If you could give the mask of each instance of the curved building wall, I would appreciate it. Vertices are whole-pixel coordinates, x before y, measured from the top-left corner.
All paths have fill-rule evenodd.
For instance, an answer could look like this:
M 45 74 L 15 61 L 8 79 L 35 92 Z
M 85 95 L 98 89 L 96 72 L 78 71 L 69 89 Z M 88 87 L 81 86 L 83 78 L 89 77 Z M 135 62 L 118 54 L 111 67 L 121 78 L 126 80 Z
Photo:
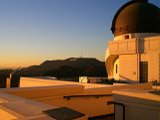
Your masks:
M 108 79 L 110 79 L 114 78 L 114 64 L 115 60 L 120 56 L 116 55 L 110 55 L 109 46 L 106 51 L 105 58 L 105 62 L 106 70 L 108 74 Z

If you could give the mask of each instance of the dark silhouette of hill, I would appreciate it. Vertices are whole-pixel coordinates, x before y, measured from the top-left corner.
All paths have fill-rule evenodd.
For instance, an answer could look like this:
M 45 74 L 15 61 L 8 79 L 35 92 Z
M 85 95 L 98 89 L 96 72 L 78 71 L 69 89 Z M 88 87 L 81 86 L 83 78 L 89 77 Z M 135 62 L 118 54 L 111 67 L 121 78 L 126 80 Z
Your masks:
M 18 74 L 20 74 L 20 76 L 34 76 L 45 75 L 59 77 L 78 77 L 83 75 L 90 76 L 107 76 L 107 74 L 105 68 L 105 63 L 98 60 L 94 58 L 67 58 L 69 59 L 61 60 L 54 60 L 48 61 L 48 60 L 39 65 L 35 66 L 31 66 L 27 68 L 24 68 L 15 73 Z
M 5 75 L 9 76 L 10 73 L 14 71 L 11 69 L 3 69 L 1 70 L 0 71 L 0 75 Z
M 98 77 L 106 77 L 107 75 L 105 67 L 103 66 L 89 65 L 90 66 L 81 67 L 83 68 L 78 68 L 67 66 L 63 66 L 56 70 L 52 70 L 45 73 L 44 75 L 49 76 L 54 76 L 60 78 L 69 78 L 83 76 Z
M 48 61 L 48 60 L 39 65 L 35 66 L 31 66 L 26 68 L 22 68 L 21 70 L 17 71 L 13 74 L 12 75 L 11 83 L 11 87 L 18 87 L 19 85 L 20 76 L 53 76 L 59 78 L 73 78 L 77 80 L 79 76 L 83 76 L 100 77 L 107 77 L 107 73 L 105 67 L 105 63 L 98 60 L 94 58 L 67 58 L 69 59 L 61 60 L 56 60 Z M 15 70 L 7 69 L 3 69 L 5 70 L 0 70 L 0 88 L 5 88 L 6 86 L 6 78 Z

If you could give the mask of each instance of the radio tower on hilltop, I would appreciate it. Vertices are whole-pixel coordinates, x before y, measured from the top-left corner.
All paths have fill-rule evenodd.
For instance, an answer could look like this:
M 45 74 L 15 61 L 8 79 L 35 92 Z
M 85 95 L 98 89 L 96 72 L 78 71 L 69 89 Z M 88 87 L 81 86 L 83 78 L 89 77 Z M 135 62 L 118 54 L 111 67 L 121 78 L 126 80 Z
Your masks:
M 80 58 L 82 59 L 82 51 L 81 54 Z

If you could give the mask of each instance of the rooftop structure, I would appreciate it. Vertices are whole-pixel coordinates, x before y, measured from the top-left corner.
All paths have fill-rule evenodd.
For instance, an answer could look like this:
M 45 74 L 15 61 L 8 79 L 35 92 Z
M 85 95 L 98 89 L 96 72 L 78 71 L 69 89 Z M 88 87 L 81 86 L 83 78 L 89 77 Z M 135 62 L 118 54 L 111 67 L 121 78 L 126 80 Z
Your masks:
M 105 104 L 114 101 L 112 94 L 112 91 L 122 89 L 135 89 L 144 90 L 147 92 L 152 90 L 152 83 L 134 84 L 124 84 L 108 85 L 88 83 L 83 83 L 63 81 L 50 79 L 45 77 L 44 78 L 40 77 L 21 77 L 20 84 L 21 88 L 16 88 L 0 89 L 0 103 L 1 109 L 0 113 L 4 114 L 0 118 L 3 120 L 19 119 L 20 120 L 35 120 L 56 119 L 58 115 L 57 113 L 57 109 L 61 111 L 59 114 L 61 116 L 68 113 L 68 111 L 63 111 L 64 107 L 68 107 L 66 109 L 73 110 L 77 113 L 84 116 L 75 118 L 78 120 L 87 120 L 88 118 L 101 117 L 101 116 L 106 117 L 106 115 L 114 113 L 114 109 L 113 104 Z M 54 114 L 48 115 L 43 111 L 49 111 Z M 21 105 L 18 108 L 17 105 Z M 72 118 L 72 115 L 68 116 Z M 64 120 L 66 119 L 61 119 Z
M 152 4 L 148 3 L 148 0 L 133 0 L 125 4 L 118 10 L 113 19 L 111 29 L 115 37 L 114 36 L 114 41 L 110 41 L 108 42 L 109 46 L 107 50 L 106 51 L 106 67 L 109 79 L 121 80 L 124 80 L 130 82 L 150 82 L 155 80 L 159 81 L 160 79 L 160 65 L 159 67 L 160 61 L 160 9 L 156 6 Z
M 107 105 L 107 102 L 113 101 L 112 92 L 113 90 L 122 89 L 136 89 L 150 91 L 152 90 L 152 83 L 135 84 L 121 85 L 103 85 L 99 84 L 83 83 L 81 84 L 77 82 L 79 84 L 75 84 L 75 82 L 59 81 L 59 85 L 57 85 L 58 80 L 47 80 L 47 82 L 46 79 L 35 80 L 41 82 L 40 86 L 32 87 L 30 86 L 36 82 L 29 80 L 27 82 L 23 78 L 21 83 L 27 83 L 25 87 L 17 88 L 10 88 L 0 89 L 0 99 L 1 113 L 4 113 L 1 119 L 6 120 L 5 117 L 10 116 L 11 118 L 6 118 L 9 120 L 13 119 L 15 117 L 14 119 L 24 120 L 32 120 L 37 119 L 46 120 L 46 117 L 50 117 L 45 115 L 42 111 L 51 110 L 51 108 L 54 112 L 54 109 L 59 108 L 67 107 L 68 108 L 83 114 L 85 115 L 76 119 L 88 120 L 86 119 L 96 117 L 98 116 L 102 116 L 114 113 L 114 109 L 113 105 Z M 57 114 L 56 113 L 56 117 L 54 113 L 54 116 L 49 119 L 57 118 Z M 51 86 L 46 85 L 45 81 L 46 82 L 51 84 Z M 85 87 L 85 85 L 91 87 Z M 43 82 L 44 86 L 42 86 Z M 28 87 L 26 86 L 29 85 Z M 13 112 L 8 112 L 11 111 Z M 64 120 L 66 119 L 61 119 Z
M 130 33 L 160 33 L 160 9 L 156 6 L 150 3 L 148 3 L 148 0 L 132 0 L 122 6 L 117 12 L 114 17 L 112 22 L 112 26 L 111 29 L 114 35 L 117 36 Z
M 115 102 L 115 120 L 150 120 L 159 120 L 160 118 L 160 95 L 146 92 L 147 91 L 137 90 L 125 89 L 123 90 L 117 90 L 113 91 L 113 95 Z M 155 91 L 160 94 L 160 91 Z

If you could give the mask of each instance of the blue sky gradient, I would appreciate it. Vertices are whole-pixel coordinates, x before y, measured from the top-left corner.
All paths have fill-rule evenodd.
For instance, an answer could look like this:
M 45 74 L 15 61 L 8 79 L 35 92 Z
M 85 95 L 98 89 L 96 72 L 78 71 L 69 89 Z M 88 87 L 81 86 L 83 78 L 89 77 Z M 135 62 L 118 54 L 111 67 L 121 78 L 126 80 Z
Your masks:
M 37 65 L 46 60 L 64 59 L 70 57 L 80 57 L 82 51 L 83 57 L 94 57 L 104 62 L 105 56 L 105 52 L 108 46 L 108 41 L 113 40 L 113 35 L 110 29 L 113 17 L 118 9 L 125 3 L 130 0 L 0 0 L 0 25 L 1 23 L 0 32 L 0 48 L 1 52 L 0 55 L 0 68 L 14 68 L 20 66 L 24 67 L 36 64 Z M 149 2 L 159 7 L 160 7 L 160 0 L 149 0 Z

